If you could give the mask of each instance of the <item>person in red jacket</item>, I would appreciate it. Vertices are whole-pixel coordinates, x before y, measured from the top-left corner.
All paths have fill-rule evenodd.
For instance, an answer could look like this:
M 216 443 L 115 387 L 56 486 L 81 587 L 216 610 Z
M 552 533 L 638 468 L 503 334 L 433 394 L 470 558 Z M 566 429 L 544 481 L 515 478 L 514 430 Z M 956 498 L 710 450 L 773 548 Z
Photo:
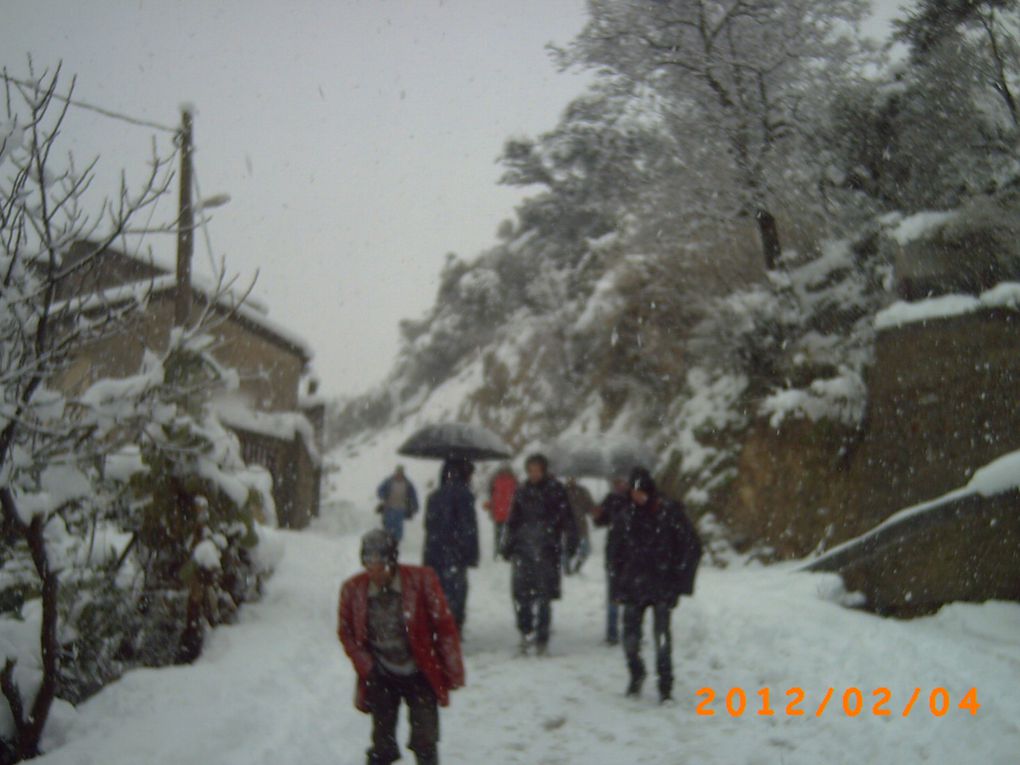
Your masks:
M 435 572 L 425 567 L 398 565 L 397 543 L 387 531 L 377 528 L 362 537 L 361 556 L 365 571 L 343 582 L 339 599 L 338 636 L 358 675 L 355 707 L 373 717 L 372 747 L 367 752 L 367 765 L 388 765 L 401 757 L 396 738 L 397 719 L 402 699 L 408 704 L 411 729 L 409 748 L 415 753 L 418 765 L 438 765 L 439 718 L 437 706 L 448 706 L 450 691 L 464 686 L 465 678 L 458 631 Z
M 490 498 L 484 505 L 488 509 L 494 525 L 494 558 L 498 558 L 504 526 L 509 516 L 513 498 L 518 486 L 517 480 L 510 466 L 504 464 L 492 479 L 490 486 Z

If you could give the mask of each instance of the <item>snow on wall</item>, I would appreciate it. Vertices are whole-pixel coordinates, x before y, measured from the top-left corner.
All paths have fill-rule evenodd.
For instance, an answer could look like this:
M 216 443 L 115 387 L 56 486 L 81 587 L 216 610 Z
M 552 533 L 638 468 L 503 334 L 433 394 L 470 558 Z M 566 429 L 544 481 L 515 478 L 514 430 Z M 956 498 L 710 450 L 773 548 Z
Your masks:
M 818 558 L 807 564 L 812 565 L 846 551 L 907 520 L 936 509 L 946 504 L 967 497 L 977 495 L 989 497 L 1020 488 L 1020 450 L 1006 454 L 975 471 L 972 477 L 965 486 L 936 498 L 904 509 L 894 514 L 864 534 L 834 547 Z
M 890 232 L 891 237 L 900 245 L 904 246 L 912 242 L 925 237 L 934 231 L 957 217 L 959 212 L 953 211 L 924 211 L 906 217 L 900 220 Z
M 942 296 L 915 302 L 900 301 L 879 312 L 875 318 L 875 327 L 879 330 L 899 327 L 907 324 L 948 318 L 996 308 L 1020 309 L 1020 282 L 1004 282 L 978 296 L 954 294 Z

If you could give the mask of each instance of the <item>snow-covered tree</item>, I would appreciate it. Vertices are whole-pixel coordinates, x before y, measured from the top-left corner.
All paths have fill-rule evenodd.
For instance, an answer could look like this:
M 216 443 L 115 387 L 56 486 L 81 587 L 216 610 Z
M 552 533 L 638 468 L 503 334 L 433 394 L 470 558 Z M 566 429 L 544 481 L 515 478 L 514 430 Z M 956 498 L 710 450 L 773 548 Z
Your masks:
M 259 540 L 255 524 L 273 517 L 271 478 L 263 469 L 246 466 L 236 436 L 220 423 L 209 404 L 214 394 L 237 387 L 237 374 L 218 365 L 212 354 L 214 341 L 201 324 L 191 329 L 173 329 L 168 350 L 160 356 L 149 351 L 138 374 L 124 379 L 98 381 L 81 396 L 80 403 L 96 426 L 96 437 L 121 446 L 103 459 L 103 486 L 111 500 L 104 518 L 120 533 L 131 535 L 112 574 L 126 582 L 110 603 L 95 604 L 98 612 L 118 608 L 121 600 L 152 611 L 133 632 L 130 623 L 115 631 L 120 644 L 86 647 L 84 660 L 98 663 L 112 649 L 144 657 L 146 665 L 192 660 L 200 653 L 204 628 L 230 620 L 240 605 L 259 592 L 262 571 L 252 553 Z M 161 633 L 154 642 L 151 632 Z
M 123 180 L 118 193 L 90 214 L 86 202 L 97 159 L 80 168 L 60 153 L 60 142 L 74 81 L 62 91 L 61 70 L 36 75 L 27 86 L 3 77 L 3 117 L 0 121 L 0 417 L 0 499 L 5 540 L 4 569 L 15 568 L 14 559 L 30 560 L 34 583 L 27 594 L 39 596 L 40 667 L 30 668 L 10 654 L 0 675 L 0 687 L 7 702 L 10 724 L 3 729 L 0 760 L 20 760 L 37 754 L 40 737 L 56 693 L 59 670 L 58 607 L 62 567 L 58 530 L 73 534 L 92 502 L 92 460 L 96 455 L 89 423 L 71 415 L 71 401 L 50 385 L 75 348 L 103 337 L 122 321 L 131 309 L 80 314 L 72 301 L 58 299 L 62 287 L 80 277 L 112 243 L 129 232 L 132 222 L 158 200 L 169 184 L 168 161 L 153 154 L 147 179 L 133 193 Z M 70 267 L 64 257 L 72 243 L 85 240 L 96 243 L 91 254 Z
M 611 0 L 589 0 L 589 22 L 572 44 L 559 55 L 565 65 L 578 64 L 649 86 L 659 94 L 688 168 L 687 214 L 720 222 L 753 216 L 759 230 L 765 266 L 775 268 L 782 251 L 776 208 L 783 195 L 812 183 L 810 162 L 797 162 L 805 122 L 817 112 L 815 101 L 850 71 L 863 46 L 854 33 L 868 6 L 861 0 L 669 0 L 641 3 L 618 3 Z
M 1016 42 L 1020 16 L 1016 2 L 931 2 L 923 1 L 908 9 L 904 18 L 896 22 L 898 39 L 910 45 L 910 55 L 904 62 L 869 79 L 860 80 L 834 92 L 829 108 L 830 116 L 816 133 L 815 151 L 828 162 L 835 195 L 864 208 L 865 215 L 893 211 L 911 212 L 958 207 L 972 197 L 1009 187 L 1020 172 L 1017 147 L 1018 133 L 1014 92 L 1020 73 L 1020 50 Z
M 1020 83 L 1020 4 L 1017 0 L 919 0 L 907 10 L 905 17 L 896 21 L 896 37 L 910 46 L 913 61 L 922 63 L 945 54 L 948 49 L 954 49 L 963 61 L 964 71 L 959 73 L 976 75 L 998 98 L 1013 129 L 1020 127 L 1020 109 L 1017 98 L 1017 88 Z
M 127 250 L 152 228 L 149 213 L 171 183 L 170 160 L 153 152 L 147 174 L 136 191 L 123 180 L 116 195 L 97 202 L 90 193 L 98 158 L 81 169 L 60 149 L 75 81 L 64 86 L 59 68 L 19 82 L 4 76 L 0 138 L 0 498 L 4 534 L 0 554 L 0 642 L 5 652 L 0 681 L 5 707 L 0 713 L 0 764 L 34 757 L 58 691 L 76 700 L 106 683 L 124 666 L 192 658 L 199 650 L 203 624 L 221 621 L 259 586 L 253 551 L 256 514 L 272 515 L 268 476 L 245 467 L 236 438 L 213 417 L 207 401 L 214 390 L 236 382 L 236 375 L 215 365 L 209 334 L 224 317 L 212 310 L 227 288 L 223 276 L 195 323 L 174 330 L 167 348 L 150 350 L 139 373 L 123 380 L 98 380 L 78 396 L 58 382 L 78 353 L 128 332 L 142 314 L 150 293 L 142 286 L 125 302 L 105 304 L 101 293 L 81 294 L 90 272 L 113 244 Z M 170 624 L 159 639 L 171 646 L 152 653 L 140 646 L 148 628 Z M 157 611 L 178 602 L 161 625 Z M 88 252 L 69 257 L 70 247 L 84 243 Z M 173 230 L 175 220 L 159 228 Z

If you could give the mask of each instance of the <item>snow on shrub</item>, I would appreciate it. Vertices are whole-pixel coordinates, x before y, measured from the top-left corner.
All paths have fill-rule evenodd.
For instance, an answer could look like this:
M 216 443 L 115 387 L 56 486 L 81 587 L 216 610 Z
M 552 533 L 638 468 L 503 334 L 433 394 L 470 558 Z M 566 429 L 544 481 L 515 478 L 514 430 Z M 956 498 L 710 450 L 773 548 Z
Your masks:
M 854 370 L 844 368 L 838 377 L 814 380 L 806 389 L 778 389 L 761 402 L 759 409 L 762 415 L 769 418 L 770 425 L 775 428 L 779 427 L 787 416 L 807 418 L 813 421 L 828 419 L 853 427 L 862 420 L 867 399 L 867 389 L 861 374 Z

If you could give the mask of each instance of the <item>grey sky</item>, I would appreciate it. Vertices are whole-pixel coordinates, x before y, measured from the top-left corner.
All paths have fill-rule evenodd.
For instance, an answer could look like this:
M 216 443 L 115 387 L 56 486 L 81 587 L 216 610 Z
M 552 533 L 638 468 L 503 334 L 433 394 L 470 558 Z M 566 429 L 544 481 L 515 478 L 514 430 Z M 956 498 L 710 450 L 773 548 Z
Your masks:
M 196 104 L 197 171 L 204 195 L 229 191 L 233 202 L 215 213 L 211 228 L 215 250 L 227 256 L 229 268 L 248 278 L 260 269 L 255 295 L 270 306 L 271 316 L 307 338 L 316 351 L 316 369 L 327 393 L 355 393 L 378 381 L 394 361 L 399 318 L 420 315 L 433 301 L 437 274 L 449 250 L 469 258 L 491 242 L 499 220 L 509 216 L 521 192 L 496 185 L 499 169 L 494 161 L 506 136 L 549 130 L 570 98 L 582 90 L 586 78 L 557 72 L 544 50 L 547 41 L 567 42 L 584 24 L 584 0 L 245 0 L 0 0 L 0 63 L 14 73 L 24 72 L 28 52 L 41 67 L 63 60 L 67 72 L 79 75 L 78 97 L 173 125 L 181 102 Z M 122 167 L 136 172 L 145 160 L 149 134 L 78 110 L 71 115 L 66 135 L 80 159 L 100 152 L 107 181 Z M 872 33 L 882 30 L 901 0 L 877 0 Z M 173 239 L 157 241 L 157 253 L 172 260 Z M 164 218 L 174 213 L 172 197 L 158 211 Z M 206 268 L 200 240 L 195 266 Z
M 78 98 L 174 125 L 181 102 L 196 104 L 197 171 L 204 195 L 229 191 L 233 202 L 216 212 L 211 229 L 215 249 L 228 257 L 228 267 L 249 277 L 260 268 L 255 295 L 269 304 L 271 316 L 306 337 L 316 350 L 316 368 L 327 393 L 355 392 L 378 380 L 394 361 L 399 318 L 420 315 L 433 301 L 437 274 L 449 250 L 468 257 L 492 242 L 498 221 L 509 216 L 520 192 L 495 185 L 500 170 L 494 161 L 506 136 L 550 129 L 568 100 L 584 87 L 581 77 L 558 73 L 543 50 L 547 41 L 566 42 L 584 24 L 583 0 L 309 0 L 299 2 L 0 0 L 0 62 L 14 74 L 25 71 L 28 52 L 41 67 L 63 60 L 67 72 L 79 75 Z M 78 111 L 72 115 L 66 132 L 72 148 L 82 156 L 101 152 L 105 171 L 139 168 L 146 158 L 147 132 Z M 172 258 L 172 239 L 158 242 L 157 253 Z M 158 213 L 172 216 L 174 200 L 169 198 Z M 199 244 L 195 265 L 204 269 L 206 260 Z

